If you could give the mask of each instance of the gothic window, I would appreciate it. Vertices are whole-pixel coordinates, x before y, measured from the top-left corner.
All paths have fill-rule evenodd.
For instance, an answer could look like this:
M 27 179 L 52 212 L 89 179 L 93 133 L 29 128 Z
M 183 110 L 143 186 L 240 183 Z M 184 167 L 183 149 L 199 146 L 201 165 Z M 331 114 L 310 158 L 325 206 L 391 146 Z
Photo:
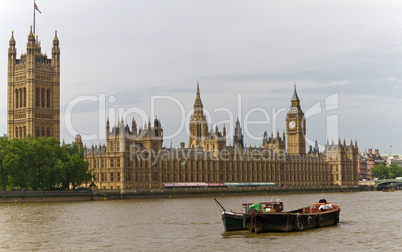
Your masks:
M 23 91 L 23 106 L 26 107 L 26 88 L 24 88 Z
M 23 139 L 23 128 L 21 127 L 19 127 L 20 135 L 19 133 L 21 139 L 22 137 Z
M 50 89 L 47 89 L 47 99 L 46 97 L 47 108 L 50 108 Z
M 41 129 L 41 136 L 44 137 L 45 137 L 45 129 L 43 126 Z
M 46 134 L 47 137 L 50 137 L 50 129 L 51 128 L 47 127 Z
M 24 137 L 26 137 L 26 126 L 24 126 L 23 129 Z
M 38 87 L 36 90 L 36 106 L 39 107 L 40 105 L 40 91 Z
M 37 139 L 40 135 L 40 132 L 39 127 L 36 127 L 36 137 Z
M 18 108 L 19 102 L 18 103 L 19 97 L 19 93 L 18 89 L 15 90 L 16 98 L 16 108 Z
M 110 146 L 110 151 L 113 152 L 113 143 L 111 143 Z
M 16 127 L 15 130 L 15 137 L 18 138 L 18 127 Z
M 41 94 L 41 107 L 45 107 L 45 89 L 42 89 Z
M 19 107 L 22 107 L 23 104 L 22 99 L 23 97 L 22 90 L 20 87 L 19 92 L 20 98 L 19 103 L 20 101 Z

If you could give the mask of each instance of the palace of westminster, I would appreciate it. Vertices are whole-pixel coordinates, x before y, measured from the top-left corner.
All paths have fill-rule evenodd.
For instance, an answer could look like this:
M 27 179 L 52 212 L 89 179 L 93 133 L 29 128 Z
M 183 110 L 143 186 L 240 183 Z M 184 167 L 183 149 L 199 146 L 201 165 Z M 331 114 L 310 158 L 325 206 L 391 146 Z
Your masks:
M 356 186 L 358 182 L 358 151 L 357 142 L 348 144 L 339 140 L 336 144 L 327 142 L 324 152 L 319 152 L 318 147 L 312 148 L 307 152 L 305 139 L 306 129 L 306 122 L 295 87 L 286 118 L 286 134 L 264 134 L 261 147 L 246 147 L 243 142 L 242 128 L 237 120 L 232 144 L 228 145 L 226 132 L 225 125 L 222 130 L 209 128 L 203 109 L 198 82 L 193 112 L 189 126 L 189 138 L 188 147 L 183 143 L 177 148 L 163 146 L 163 130 L 160 120 L 155 119 L 152 126 L 150 121 L 142 129 L 138 128 L 135 119 L 131 123 L 131 127 L 122 120 L 115 126 L 111 127 L 108 119 L 106 125 L 106 145 L 83 147 L 81 136 L 76 136 L 75 143 L 84 149 L 85 157 L 94 176 L 94 182 L 99 189 L 116 189 L 129 190 L 162 188 L 163 183 L 206 182 L 206 183 L 273 182 L 280 186 Z M 56 31 L 50 58 L 41 52 L 40 43 L 33 33 L 31 28 L 25 53 L 16 58 L 16 43 L 12 32 L 8 52 L 8 91 L 7 132 L 8 138 L 23 138 L 29 135 L 36 137 L 53 137 L 60 141 L 60 55 L 59 42 Z

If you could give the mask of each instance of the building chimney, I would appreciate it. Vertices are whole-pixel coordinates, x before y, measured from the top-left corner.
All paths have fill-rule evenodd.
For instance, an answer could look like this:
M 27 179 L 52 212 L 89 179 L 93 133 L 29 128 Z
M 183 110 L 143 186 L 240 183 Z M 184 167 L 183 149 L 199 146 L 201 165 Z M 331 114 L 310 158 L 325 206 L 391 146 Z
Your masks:
M 379 156 L 377 155 L 379 155 L 379 150 L 377 149 L 375 149 L 375 155 Z
M 372 149 L 368 149 L 369 151 L 369 155 L 372 155 Z

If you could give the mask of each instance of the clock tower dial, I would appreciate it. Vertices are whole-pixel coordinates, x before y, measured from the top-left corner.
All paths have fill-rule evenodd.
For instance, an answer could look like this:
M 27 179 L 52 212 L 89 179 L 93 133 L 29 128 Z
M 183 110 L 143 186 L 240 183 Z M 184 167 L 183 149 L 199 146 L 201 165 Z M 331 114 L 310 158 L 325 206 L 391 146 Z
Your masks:
M 289 127 L 290 129 L 294 129 L 296 126 L 296 122 L 294 121 L 290 121 L 289 123 Z

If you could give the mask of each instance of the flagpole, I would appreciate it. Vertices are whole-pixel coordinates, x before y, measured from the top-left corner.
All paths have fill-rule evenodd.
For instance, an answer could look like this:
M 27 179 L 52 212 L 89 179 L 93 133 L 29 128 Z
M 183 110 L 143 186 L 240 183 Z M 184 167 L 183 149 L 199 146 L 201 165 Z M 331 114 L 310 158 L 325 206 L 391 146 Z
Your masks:
M 34 8 L 33 9 L 34 13 L 33 18 L 34 16 L 33 21 L 33 34 L 35 34 L 35 7 L 36 3 L 35 0 L 34 1 Z

